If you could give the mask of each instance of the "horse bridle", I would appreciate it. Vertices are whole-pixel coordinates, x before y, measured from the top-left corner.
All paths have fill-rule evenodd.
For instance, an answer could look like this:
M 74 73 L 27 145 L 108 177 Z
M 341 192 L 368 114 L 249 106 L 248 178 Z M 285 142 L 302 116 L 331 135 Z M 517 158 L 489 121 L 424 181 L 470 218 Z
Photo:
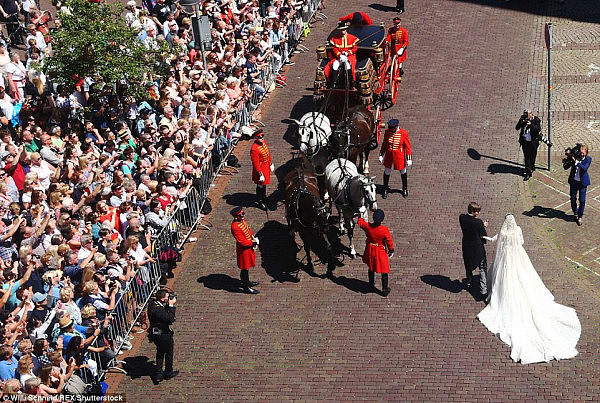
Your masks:
M 314 136 L 316 136 L 315 142 L 317 147 L 313 148 L 310 144 L 310 141 L 313 137 L 313 131 L 311 130 L 311 134 L 309 137 L 309 141 L 300 141 L 300 144 L 305 144 L 307 147 L 307 151 L 309 152 L 307 156 L 311 160 L 315 155 L 319 153 L 321 149 L 319 138 L 319 132 L 323 137 L 327 137 L 325 131 L 323 128 L 316 124 L 316 119 L 313 112 L 312 119 L 312 123 L 309 125 L 305 125 L 303 124 L 298 127 L 305 128 L 310 127 L 314 128 Z
M 363 197 L 368 203 L 371 209 L 376 202 L 376 199 L 372 200 L 368 197 L 368 193 L 366 192 L 366 188 L 372 185 L 373 183 L 372 179 L 367 179 L 366 183 L 361 180 L 361 192 L 363 196 Z
M 296 221 L 305 228 L 319 229 L 319 225 L 316 221 L 311 224 L 307 224 L 302 221 L 298 213 L 300 209 L 299 202 L 300 204 L 301 195 L 306 195 L 312 198 L 315 203 L 315 209 L 317 217 L 323 213 L 327 214 L 328 207 L 317 197 L 309 191 L 304 187 L 299 187 L 295 192 L 293 196 L 293 204 L 295 208 L 294 217 L 292 221 Z

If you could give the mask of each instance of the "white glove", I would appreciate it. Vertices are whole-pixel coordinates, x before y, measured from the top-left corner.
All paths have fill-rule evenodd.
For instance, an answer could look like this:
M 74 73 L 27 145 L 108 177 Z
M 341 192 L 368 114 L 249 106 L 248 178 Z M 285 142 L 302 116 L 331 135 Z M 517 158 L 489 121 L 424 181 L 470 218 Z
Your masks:
M 344 52 L 343 50 L 342 55 L 347 56 L 348 56 L 348 54 L 345 50 Z
M 258 246 L 260 242 L 259 243 L 259 238 L 255 237 L 253 240 Z
M 412 160 L 410 159 L 411 160 L 407 160 L 407 166 L 412 166 Z
M 362 206 L 359 208 L 359 212 L 362 214 L 364 214 L 367 210 L 368 209 L 364 206 Z
M 348 59 L 346 55 L 342 54 L 339 58 L 340 62 L 344 63 L 348 61 Z
M 398 56 L 402 56 L 404 52 L 404 48 L 400 48 L 397 53 Z
M 263 174 L 261 174 L 259 178 L 259 182 L 264 182 L 265 180 L 265 178 Z
M 392 258 L 394 256 L 394 252 L 392 252 L 388 254 L 389 258 Z
M 383 164 L 384 158 L 381 154 L 378 159 L 379 159 L 379 162 Z
M 275 167 L 274 164 L 271 164 L 270 166 L 271 172 L 274 172 L 275 171 Z

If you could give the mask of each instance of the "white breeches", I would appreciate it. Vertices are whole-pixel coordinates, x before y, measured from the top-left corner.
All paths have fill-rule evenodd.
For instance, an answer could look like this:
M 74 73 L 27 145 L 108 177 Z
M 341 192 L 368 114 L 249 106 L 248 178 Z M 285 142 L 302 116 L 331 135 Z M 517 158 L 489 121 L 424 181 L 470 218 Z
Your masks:
M 345 69 L 348 70 L 351 68 L 350 62 L 347 60 L 343 62 L 342 62 L 338 59 L 337 59 L 333 62 L 332 67 L 332 69 L 337 71 L 342 63 L 345 65 Z

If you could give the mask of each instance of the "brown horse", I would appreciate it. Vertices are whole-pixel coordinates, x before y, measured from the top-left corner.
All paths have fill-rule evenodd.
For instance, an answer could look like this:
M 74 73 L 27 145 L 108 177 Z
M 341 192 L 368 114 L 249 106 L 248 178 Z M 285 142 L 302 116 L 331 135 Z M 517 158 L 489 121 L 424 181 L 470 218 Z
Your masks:
M 327 271 L 330 275 L 338 262 L 333 255 L 328 241 L 325 235 L 329 229 L 329 222 L 330 210 L 320 197 L 317 178 L 313 171 L 304 167 L 297 167 L 284 177 L 285 191 L 286 218 L 290 231 L 290 237 L 295 241 L 295 233 L 298 232 L 303 242 L 307 258 L 307 264 L 310 271 L 313 269 L 312 260 L 310 255 L 311 249 L 318 255 L 320 259 L 328 265 Z
M 370 151 L 374 149 L 376 145 L 375 124 L 375 118 L 372 112 L 366 107 L 362 105 L 358 105 L 348 110 L 348 118 L 335 124 L 330 140 L 330 147 L 333 154 L 338 158 L 344 158 L 353 162 L 361 173 L 368 175 L 369 171 L 368 159 Z

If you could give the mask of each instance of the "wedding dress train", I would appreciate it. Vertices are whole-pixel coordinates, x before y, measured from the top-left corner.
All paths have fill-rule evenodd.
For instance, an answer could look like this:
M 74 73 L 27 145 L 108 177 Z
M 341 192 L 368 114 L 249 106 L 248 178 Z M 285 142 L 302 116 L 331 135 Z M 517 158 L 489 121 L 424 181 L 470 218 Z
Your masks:
M 578 354 L 576 347 L 581 331 L 581 326 L 575 310 L 555 302 L 552 293 L 546 288 L 531 262 L 523 246 L 522 232 L 512 215 L 507 215 L 499 234 L 489 240 L 498 241 L 495 259 L 488 275 L 488 285 L 489 291 L 488 304 L 476 317 L 493 333 L 512 348 L 510 356 L 514 361 L 524 364 L 571 358 Z

